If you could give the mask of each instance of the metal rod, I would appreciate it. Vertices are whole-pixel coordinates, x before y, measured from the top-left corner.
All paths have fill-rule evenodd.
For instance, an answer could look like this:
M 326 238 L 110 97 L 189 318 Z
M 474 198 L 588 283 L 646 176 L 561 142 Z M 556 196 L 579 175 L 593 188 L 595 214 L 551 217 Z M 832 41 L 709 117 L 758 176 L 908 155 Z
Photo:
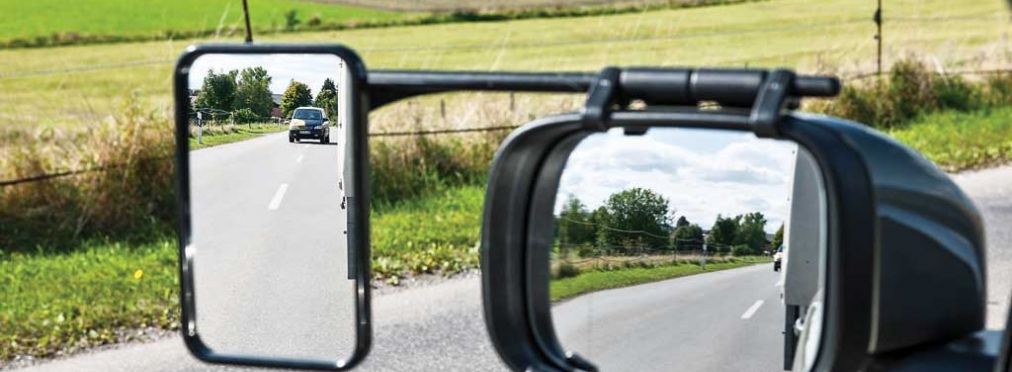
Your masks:
M 247 0 L 242 0 L 245 21 L 246 31 L 246 36 L 245 43 L 252 43 L 253 41 L 252 36 L 252 32 L 249 14 Z
M 881 77 L 882 71 L 882 5 L 882 1 L 878 0 L 877 4 L 877 8 L 874 16 L 874 20 L 876 24 L 877 28 L 877 32 L 875 37 L 877 42 L 877 75 Z

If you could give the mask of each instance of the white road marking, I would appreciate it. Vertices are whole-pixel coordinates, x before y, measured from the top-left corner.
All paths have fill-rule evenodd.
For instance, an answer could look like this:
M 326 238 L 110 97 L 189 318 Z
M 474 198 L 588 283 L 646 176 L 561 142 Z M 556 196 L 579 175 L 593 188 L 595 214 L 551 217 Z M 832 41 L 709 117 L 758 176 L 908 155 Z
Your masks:
M 779 287 L 783 286 L 784 282 L 782 278 L 781 280 L 780 280 L 775 283 L 775 287 Z
M 758 300 L 758 301 L 754 303 L 751 307 L 747 309 L 743 315 L 742 314 L 741 319 L 746 320 L 751 318 L 760 307 L 764 304 L 764 300 Z
M 296 161 L 297 163 L 301 163 L 303 159 L 304 155 L 300 155 L 297 159 Z
M 282 184 L 279 188 L 270 202 L 268 209 L 271 210 L 275 210 L 279 207 L 288 187 L 288 184 Z

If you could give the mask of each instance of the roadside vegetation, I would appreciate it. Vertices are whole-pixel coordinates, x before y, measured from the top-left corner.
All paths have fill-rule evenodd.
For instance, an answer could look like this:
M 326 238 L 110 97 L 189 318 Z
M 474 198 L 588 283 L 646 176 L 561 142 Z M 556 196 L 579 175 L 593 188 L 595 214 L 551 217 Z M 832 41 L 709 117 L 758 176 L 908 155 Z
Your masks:
M 551 300 L 558 301 L 591 292 L 629 286 L 675 278 L 683 276 L 743 267 L 756 264 L 772 262 L 769 258 L 761 257 L 722 257 L 708 258 L 705 271 L 698 260 L 686 259 L 672 259 L 668 256 L 665 261 L 652 263 L 642 262 L 627 265 L 602 267 L 589 270 L 578 275 L 552 280 L 549 288 Z
M 191 149 L 197 149 L 242 141 L 266 134 L 281 132 L 289 130 L 286 125 L 280 125 L 276 123 L 244 124 L 225 124 L 205 127 L 200 135 L 201 143 L 198 143 L 198 137 L 196 128 L 191 128 L 190 132 L 189 143 Z
M 176 244 L 171 233 L 175 222 L 170 82 L 172 62 L 185 45 L 161 34 L 170 41 L 0 51 L 0 181 L 71 171 L 79 174 L 0 188 L 0 330 L 0 361 L 18 354 L 42 355 L 128 339 L 130 328 L 177 328 Z M 640 10 L 612 15 L 559 11 L 551 19 L 511 20 L 527 17 L 465 12 L 444 16 L 503 21 L 306 33 L 314 11 L 297 11 L 298 22 L 288 34 L 258 37 L 258 41 L 341 41 L 359 50 L 370 68 L 509 70 L 596 70 L 605 65 L 793 66 L 800 71 L 851 74 L 868 71 L 874 58 L 870 4 L 855 6 L 846 0 L 831 0 L 807 7 L 796 0 L 784 0 L 684 10 Z M 887 57 L 886 65 L 895 65 L 884 80 L 850 81 L 838 101 L 812 103 L 809 108 L 865 122 L 918 149 L 947 170 L 962 170 L 1011 160 L 1012 78 L 1005 74 L 959 78 L 918 61 L 937 57 L 940 65 L 966 69 L 1002 67 L 1010 63 L 996 37 L 1007 30 L 1007 17 L 983 18 L 1008 12 L 1000 2 L 957 8 L 942 0 L 904 0 L 889 6 L 918 10 L 918 17 L 952 18 L 940 23 L 886 23 L 891 55 L 911 54 L 907 60 Z M 508 129 L 434 136 L 373 137 L 370 142 L 373 196 L 373 269 L 376 279 L 393 285 L 414 274 L 451 274 L 478 266 L 478 242 L 485 181 L 489 162 Z M 370 115 L 371 133 L 515 126 L 545 114 L 569 111 L 581 106 L 584 95 L 454 94 L 419 98 L 386 107 Z M 621 265 L 558 264 L 552 289 L 553 299 L 700 272 L 693 256 L 556 252 L 570 261 L 593 258 L 622 261 Z M 204 133 L 206 146 L 244 139 L 273 129 L 255 125 L 224 126 Z M 200 41 L 235 41 L 238 34 L 233 6 L 219 38 L 195 29 Z M 752 265 L 765 259 L 733 256 L 711 260 L 706 270 Z M 67 36 L 48 30 L 31 37 L 42 45 Z M 253 19 L 277 19 L 283 32 L 284 15 L 259 15 L 255 6 Z M 698 235 L 691 225 L 676 225 L 686 239 Z M 319 29 L 331 27 L 321 10 Z M 741 228 L 745 219 L 727 218 Z M 212 17 L 208 27 L 217 28 L 218 18 Z M 738 243 L 727 243 L 731 254 Z M 402 22 L 395 13 L 389 22 Z

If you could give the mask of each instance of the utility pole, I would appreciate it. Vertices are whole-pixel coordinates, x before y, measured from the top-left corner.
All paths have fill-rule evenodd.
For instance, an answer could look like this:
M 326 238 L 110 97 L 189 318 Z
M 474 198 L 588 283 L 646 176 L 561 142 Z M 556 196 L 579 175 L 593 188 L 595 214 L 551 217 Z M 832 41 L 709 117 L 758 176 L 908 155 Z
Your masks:
M 876 24 L 877 32 L 875 38 L 877 42 L 877 75 L 881 78 L 882 70 L 882 1 L 878 0 L 877 4 L 877 8 L 873 19 Z
M 252 34 L 249 13 L 248 9 L 247 0 L 243 0 L 242 5 L 243 3 L 243 9 L 245 21 L 246 31 L 246 36 L 245 43 L 253 43 Z

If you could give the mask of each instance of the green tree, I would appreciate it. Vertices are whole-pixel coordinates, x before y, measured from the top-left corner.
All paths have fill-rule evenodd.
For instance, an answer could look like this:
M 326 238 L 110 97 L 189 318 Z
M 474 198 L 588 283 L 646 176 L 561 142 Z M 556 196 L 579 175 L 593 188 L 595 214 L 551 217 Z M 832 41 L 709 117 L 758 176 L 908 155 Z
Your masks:
M 583 203 L 574 195 L 570 195 L 566 203 L 560 212 L 557 224 L 560 243 L 560 255 L 563 257 L 568 257 L 569 246 L 585 246 L 594 244 L 596 232 L 595 226 L 590 221 L 591 214 Z
M 676 230 L 677 228 L 690 225 L 690 223 L 685 216 L 680 216 L 675 225 Z
M 673 236 L 675 249 L 680 251 L 701 250 L 704 239 L 702 228 L 696 224 L 688 224 L 676 228 Z
M 317 95 L 314 104 L 316 107 L 323 108 L 332 119 L 337 113 L 337 95 L 335 90 L 329 89 L 328 90 L 326 82 L 325 82 L 323 87 Z
M 609 245 L 622 247 L 627 249 L 632 247 L 655 248 L 667 248 L 669 241 L 667 228 L 672 221 L 669 213 L 668 200 L 660 195 L 648 189 L 640 188 L 633 188 L 611 195 L 604 205 L 607 211 L 608 219 L 603 232 L 605 240 Z
M 212 120 L 220 120 L 228 117 L 233 108 L 236 97 L 237 86 L 236 79 L 237 71 L 233 70 L 226 73 L 216 73 L 212 70 L 209 70 L 207 75 L 204 79 L 201 88 L 194 105 L 197 111 L 209 113 Z
M 312 96 L 310 88 L 306 84 L 292 80 L 289 86 L 282 95 L 281 109 L 285 117 L 290 117 L 295 109 L 299 107 L 312 105 Z
M 775 234 L 772 243 L 772 247 L 774 250 L 776 249 L 783 244 L 784 224 L 781 224 L 781 225 Z
M 337 88 L 333 80 L 329 78 L 326 78 L 321 88 L 321 91 L 326 90 L 330 90 L 334 92 L 337 92 Z
M 233 110 L 248 109 L 256 118 L 256 120 L 268 117 L 273 106 L 272 95 L 269 88 L 271 82 L 271 78 L 263 67 L 253 67 L 240 70 Z
M 724 218 L 719 214 L 716 220 L 710 230 L 707 238 L 708 250 L 719 252 L 729 252 L 732 246 L 736 244 L 740 225 L 741 216 L 737 216 L 733 218 Z
M 763 214 L 759 212 L 754 212 L 741 216 L 741 224 L 738 235 L 736 240 L 736 244 L 747 246 L 753 255 L 761 253 L 766 243 L 765 225 L 767 222 Z

